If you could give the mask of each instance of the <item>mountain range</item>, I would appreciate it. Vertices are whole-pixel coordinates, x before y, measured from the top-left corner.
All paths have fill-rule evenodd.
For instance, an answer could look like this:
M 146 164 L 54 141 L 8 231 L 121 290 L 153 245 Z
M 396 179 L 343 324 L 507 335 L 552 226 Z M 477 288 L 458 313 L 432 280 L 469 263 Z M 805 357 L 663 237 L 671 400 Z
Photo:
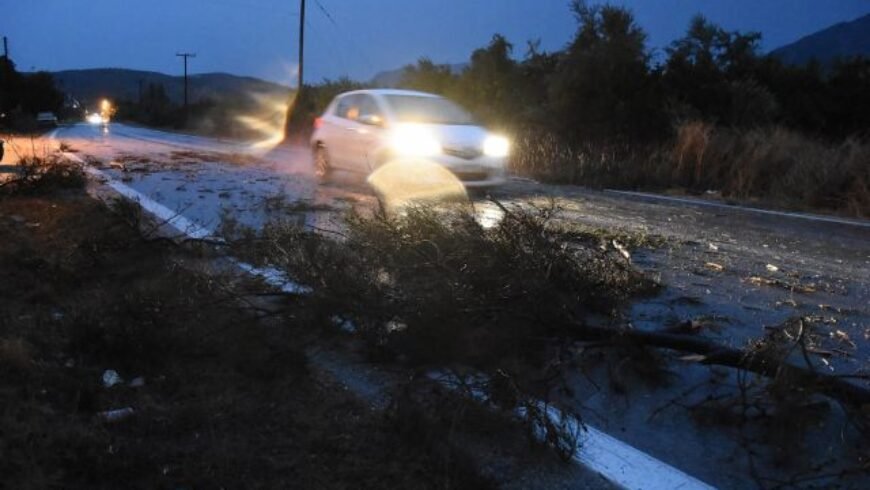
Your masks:
M 839 23 L 817 32 L 804 37 L 795 42 L 774 50 L 770 54 L 788 64 L 803 65 L 814 59 L 824 66 L 828 66 L 836 59 L 845 59 L 857 56 L 862 56 L 870 58 L 870 13 L 852 21 Z
M 116 100 L 138 100 L 140 90 L 146 90 L 149 84 L 162 84 L 171 101 L 178 102 L 183 101 L 184 85 L 183 77 L 168 75 L 162 73 L 115 68 L 58 71 L 53 73 L 56 82 L 61 89 L 86 105 L 92 104 L 96 101 L 105 98 Z M 193 101 L 208 98 L 219 100 L 223 98 L 243 99 L 252 94 L 281 97 L 286 97 L 291 89 L 286 86 L 251 77 L 246 77 L 223 73 L 209 73 L 203 74 L 189 75 L 189 99 Z
M 105 97 L 116 100 L 138 100 L 140 90 L 145 90 L 149 83 L 162 84 L 171 100 L 178 102 L 183 101 L 183 77 L 153 72 L 114 68 L 58 71 L 53 74 L 61 89 L 87 105 Z M 790 64 L 804 64 L 814 59 L 828 67 L 835 59 L 862 56 L 870 58 L 870 14 L 851 21 L 839 23 L 771 51 L 770 55 Z M 189 93 L 191 101 L 205 98 L 242 100 L 254 94 L 279 98 L 287 96 L 291 89 L 286 86 L 254 78 L 222 73 L 192 74 L 189 79 Z M 378 73 L 370 82 L 373 86 L 394 87 L 400 82 L 403 68 Z M 449 64 L 453 73 L 459 73 L 467 67 L 469 63 Z

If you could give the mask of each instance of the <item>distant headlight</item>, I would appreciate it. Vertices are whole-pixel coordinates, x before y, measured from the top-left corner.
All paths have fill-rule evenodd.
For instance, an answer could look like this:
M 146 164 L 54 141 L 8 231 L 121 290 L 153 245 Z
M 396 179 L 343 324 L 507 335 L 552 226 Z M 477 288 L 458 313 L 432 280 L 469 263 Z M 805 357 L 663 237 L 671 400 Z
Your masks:
M 403 125 L 395 128 L 392 135 L 391 144 L 392 149 L 398 154 L 404 156 L 411 156 L 424 157 L 436 155 L 442 153 L 442 146 L 432 132 L 423 127 L 414 125 Z
M 103 117 L 99 114 L 95 113 L 87 115 L 87 121 L 91 124 L 102 124 L 104 120 L 103 121 Z
M 491 135 L 486 138 L 484 142 L 484 153 L 486 156 L 500 158 L 507 157 L 510 150 L 510 143 L 508 139 L 504 137 Z

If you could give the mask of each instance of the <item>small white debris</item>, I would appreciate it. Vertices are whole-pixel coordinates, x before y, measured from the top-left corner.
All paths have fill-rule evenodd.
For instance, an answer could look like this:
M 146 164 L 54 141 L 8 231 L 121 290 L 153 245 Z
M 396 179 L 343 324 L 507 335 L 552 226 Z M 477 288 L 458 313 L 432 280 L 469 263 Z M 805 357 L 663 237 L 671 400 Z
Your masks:
M 720 272 L 724 271 L 724 266 L 720 264 L 712 262 L 706 262 L 705 265 L 707 268 L 715 271 Z
M 779 270 L 780 269 L 776 266 L 771 264 L 767 264 L 766 267 L 766 269 L 770 272 L 778 272 Z
M 106 422 L 110 423 L 114 423 L 119 422 L 132 416 L 135 412 L 133 408 L 129 407 L 124 408 L 111 410 L 100 412 L 96 415 L 101 419 Z
M 719 249 L 720 248 L 716 245 L 712 243 L 708 243 L 708 246 L 711 251 L 718 251 Z
M 110 388 L 116 385 L 123 383 L 123 379 L 121 377 L 116 371 L 112 370 L 107 370 L 103 373 L 102 378 L 103 384 L 106 388 Z
M 679 356 L 679 360 L 686 362 L 703 362 L 707 359 L 707 355 L 697 354 L 689 354 L 691 355 L 687 355 L 680 357 Z
M 631 255 L 627 248 L 616 240 L 612 240 L 612 244 L 615 249 L 620 252 L 620 253 L 627 261 L 631 262 Z
M 407 329 L 407 324 L 402 322 L 396 321 L 390 321 L 386 323 L 386 328 L 388 332 L 393 332 L 402 331 Z

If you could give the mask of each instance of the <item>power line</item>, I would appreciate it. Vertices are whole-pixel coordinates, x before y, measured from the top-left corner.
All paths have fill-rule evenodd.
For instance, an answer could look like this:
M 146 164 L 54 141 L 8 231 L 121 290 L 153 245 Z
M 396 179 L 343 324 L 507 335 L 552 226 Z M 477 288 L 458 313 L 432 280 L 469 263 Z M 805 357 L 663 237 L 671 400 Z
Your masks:
M 343 39 L 347 46 L 348 46 L 358 54 L 364 63 L 368 66 L 370 70 L 374 70 L 375 68 L 373 61 L 366 51 L 361 46 L 365 45 L 362 43 L 354 42 L 354 40 L 350 39 L 349 33 L 345 30 L 341 29 L 338 23 L 328 9 L 323 4 L 320 0 L 314 0 L 321 11 L 333 25 L 338 33 Z
M 320 10 L 334 26 L 338 27 L 338 25 L 332 16 L 319 0 L 315 0 L 316 5 L 317 5 Z

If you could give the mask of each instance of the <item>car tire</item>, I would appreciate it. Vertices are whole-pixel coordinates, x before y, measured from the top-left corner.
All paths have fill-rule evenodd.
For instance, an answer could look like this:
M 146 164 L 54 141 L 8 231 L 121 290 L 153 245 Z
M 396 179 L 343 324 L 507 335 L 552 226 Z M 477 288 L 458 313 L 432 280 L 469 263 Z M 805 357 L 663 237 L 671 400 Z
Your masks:
M 315 175 L 319 180 L 324 181 L 328 180 L 329 177 L 332 170 L 329 161 L 329 156 L 325 146 L 319 145 L 315 148 L 313 156 L 314 170 Z

